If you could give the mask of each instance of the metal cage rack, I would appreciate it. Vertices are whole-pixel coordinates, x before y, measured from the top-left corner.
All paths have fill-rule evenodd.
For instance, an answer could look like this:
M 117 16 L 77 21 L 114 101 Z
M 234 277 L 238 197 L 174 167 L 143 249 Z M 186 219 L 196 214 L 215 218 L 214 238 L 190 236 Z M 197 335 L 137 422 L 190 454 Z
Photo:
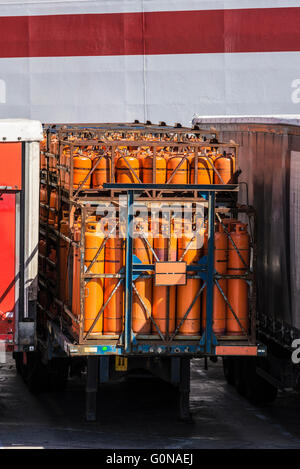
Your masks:
M 234 175 L 230 184 L 198 184 L 198 156 L 201 147 L 215 147 L 218 151 L 229 150 L 234 154 L 237 168 L 238 147 L 234 142 L 219 143 L 216 134 L 195 128 L 191 129 L 179 127 L 156 126 L 135 123 L 131 124 L 102 124 L 98 126 L 58 126 L 46 125 L 47 143 L 45 153 L 47 168 L 41 171 L 41 183 L 47 187 L 48 203 L 41 206 L 50 213 L 49 198 L 51 189 L 55 188 L 58 194 L 57 229 L 46 222 L 40 224 L 40 233 L 46 239 L 47 256 L 40 256 L 42 267 L 39 273 L 40 287 L 48 291 L 48 304 L 46 308 L 39 303 L 40 311 L 46 315 L 46 320 L 57 341 L 69 355 L 157 355 L 186 356 L 225 355 L 236 347 L 240 354 L 258 354 L 263 353 L 256 344 L 256 326 L 255 319 L 256 307 L 255 266 L 256 260 L 255 213 L 252 207 L 239 205 L 237 201 L 238 185 L 238 170 Z M 155 264 L 140 264 L 133 255 L 132 224 L 134 217 L 134 207 L 137 202 L 151 203 L 156 202 L 175 203 L 188 202 L 193 206 L 197 203 L 202 204 L 208 233 L 207 254 L 201 257 L 198 265 L 186 265 L 187 278 L 200 278 L 203 283 L 181 321 L 171 334 L 168 330 L 163 335 L 151 314 L 147 313 L 156 333 L 151 335 L 135 334 L 132 329 L 132 297 L 136 291 L 134 282 L 135 278 L 154 276 Z M 99 202 L 109 202 L 117 206 L 120 194 L 126 199 L 126 222 L 125 247 L 126 259 L 125 268 L 117 274 L 91 274 L 84 264 L 86 217 L 96 213 Z M 93 278 L 108 278 L 118 278 L 117 289 L 122 283 L 125 288 L 123 330 L 119 335 L 111 336 L 93 333 L 93 329 L 105 308 L 105 302 L 88 331 L 84 330 L 85 309 L 84 298 L 86 283 Z M 233 218 L 246 217 L 250 228 L 251 264 L 242 275 L 218 274 L 214 268 L 214 240 L 215 224 L 219 222 L 240 258 L 241 254 L 232 240 L 229 232 L 222 221 L 224 214 L 230 214 Z M 249 329 L 245 330 L 240 323 L 241 334 L 235 336 L 215 334 L 213 328 L 213 290 L 216 285 L 228 307 L 238 323 L 238 318 L 219 283 L 219 279 L 244 279 L 249 287 Z M 63 240 L 69 244 L 69 255 L 75 247 L 80 248 L 80 315 L 76 317 L 69 304 L 64 304 L 59 297 L 58 287 L 60 279 L 53 281 L 46 278 L 45 269 L 47 264 L 54 269 L 59 265 L 59 244 Z M 99 189 L 83 189 L 84 184 L 97 168 L 97 164 L 93 166 L 77 189 L 73 187 L 74 166 L 73 161 L 73 148 L 78 147 L 98 147 L 103 146 L 111 153 L 110 180 Z M 144 184 L 137 175 L 138 182 L 133 184 L 115 184 L 114 164 L 115 152 L 119 146 L 138 148 L 142 146 L 153 149 L 153 184 Z M 173 173 L 166 184 L 156 184 L 156 161 L 157 147 L 175 148 L 180 155 L 186 148 L 195 156 L 195 184 L 172 184 Z M 206 324 L 195 337 L 179 334 L 180 325 L 188 316 L 190 309 L 203 292 L 206 288 Z M 61 233 L 59 228 L 63 207 L 69 211 L 70 238 Z M 59 175 L 60 170 L 69 171 L 70 181 L 68 191 L 61 186 Z M 81 216 L 81 238 L 79 242 L 74 239 L 74 219 Z M 62 151 L 67 144 L 70 149 L 70 167 L 61 165 Z M 50 243 L 56 246 L 57 256 L 56 263 L 48 257 Z M 58 145 L 56 153 L 50 152 L 50 141 L 53 134 L 57 136 Z M 72 293 L 71 273 L 72 269 L 72 255 L 68 256 L 69 286 Z M 48 306 L 54 302 L 62 313 L 54 316 Z M 56 159 L 56 172 L 49 172 L 50 159 Z M 91 264 L 95 262 L 111 233 L 109 233 Z M 110 141 L 117 132 L 121 140 Z M 135 140 L 128 140 L 128 134 L 132 134 Z M 191 142 L 191 136 L 198 139 Z M 128 169 L 134 171 L 128 162 Z M 183 155 L 182 162 L 188 157 Z M 174 173 L 180 169 L 179 164 Z

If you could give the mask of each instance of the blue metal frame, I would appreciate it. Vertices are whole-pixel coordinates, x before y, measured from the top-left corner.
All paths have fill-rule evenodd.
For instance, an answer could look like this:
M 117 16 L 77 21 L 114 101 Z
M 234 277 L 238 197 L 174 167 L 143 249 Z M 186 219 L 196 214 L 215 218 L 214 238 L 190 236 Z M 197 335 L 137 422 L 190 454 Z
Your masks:
M 134 194 L 132 190 L 129 189 L 127 199 L 127 226 L 126 249 L 126 258 L 125 281 L 125 323 L 124 327 L 125 341 L 125 353 L 130 353 L 131 349 L 132 335 L 132 291 L 133 269 L 133 264 L 132 260 L 133 252 L 133 214 Z
M 164 344 L 159 345 L 151 344 L 138 344 L 132 331 L 132 281 L 141 274 L 148 271 L 154 271 L 154 264 L 143 264 L 135 262 L 137 260 L 133 254 L 133 215 L 134 193 L 141 189 L 142 184 L 134 184 L 130 185 L 122 184 L 107 184 L 107 188 L 116 188 L 118 185 L 127 190 L 127 228 L 126 251 L 125 288 L 125 315 L 124 338 L 124 354 L 130 354 L 131 352 L 148 353 L 156 352 L 159 353 L 164 353 L 168 351 L 172 354 L 198 353 L 215 354 L 214 347 L 218 344 L 213 329 L 213 300 L 214 278 L 215 273 L 214 266 L 214 235 L 215 213 L 215 194 L 216 188 L 212 189 L 213 186 L 207 186 L 211 190 L 205 191 L 203 185 L 194 185 L 197 191 L 201 189 L 201 196 L 205 196 L 208 201 L 208 254 L 201 259 L 198 265 L 187 265 L 187 271 L 198 273 L 205 282 L 207 290 L 206 315 L 206 327 L 198 345 L 192 345 L 188 344 L 179 346 L 175 344 L 170 345 Z M 187 190 L 187 186 L 180 185 L 173 185 L 179 190 Z M 144 185 L 149 189 L 150 186 L 157 188 L 159 185 Z M 190 186 L 188 190 L 192 190 Z

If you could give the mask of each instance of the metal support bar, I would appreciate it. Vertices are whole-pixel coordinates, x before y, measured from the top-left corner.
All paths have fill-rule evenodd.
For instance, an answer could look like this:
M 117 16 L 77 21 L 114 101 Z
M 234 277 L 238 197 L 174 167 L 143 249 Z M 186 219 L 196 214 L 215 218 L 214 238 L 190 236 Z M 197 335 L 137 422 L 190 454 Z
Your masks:
M 125 322 L 124 326 L 125 344 L 125 352 L 128 353 L 131 351 L 132 319 L 132 280 L 133 276 L 132 267 L 133 245 L 133 214 L 134 192 L 129 189 L 127 197 L 127 225 L 126 248 L 126 259 L 125 282 Z
M 209 213 L 208 220 L 208 257 L 207 261 L 208 265 L 206 287 L 206 318 L 205 341 L 205 349 L 206 353 L 211 353 L 212 349 L 213 319 L 213 289 L 214 283 L 213 279 L 214 271 L 214 231 L 215 209 L 215 192 L 209 194 L 209 204 L 208 209 Z
M 96 419 L 97 396 L 98 380 L 98 362 L 99 360 L 97 356 L 87 356 L 87 370 L 86 393 L 86 421 L 95 421 Z

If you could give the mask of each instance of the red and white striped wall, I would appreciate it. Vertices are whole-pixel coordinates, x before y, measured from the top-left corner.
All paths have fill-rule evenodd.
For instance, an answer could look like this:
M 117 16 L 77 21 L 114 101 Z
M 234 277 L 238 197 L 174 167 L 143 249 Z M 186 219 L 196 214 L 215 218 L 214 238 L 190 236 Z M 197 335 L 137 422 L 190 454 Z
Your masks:
M 300 0 L 102 0 L 98 1 L 48 0 L 0 1 L 0 117 L 26 117 L 48 122 L 95 122 L 144 120 L 189 123 L 195 114 L 300 114 Z

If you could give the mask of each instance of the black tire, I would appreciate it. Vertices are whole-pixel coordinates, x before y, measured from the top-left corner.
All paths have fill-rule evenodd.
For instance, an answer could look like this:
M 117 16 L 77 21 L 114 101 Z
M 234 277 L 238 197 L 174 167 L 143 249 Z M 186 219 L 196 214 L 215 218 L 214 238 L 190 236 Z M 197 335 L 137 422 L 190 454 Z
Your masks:
M 49 390 L 55 392 L 61 392 L 65 390 L 68 381 L 69 371 L 69 360 L 65 358 L 55 358 L 48 362 L 49 387 Z
M 15 352 L 14 355 L 16 370 L 18 374 L 22 375 L 23 369 L 23 353 L 21 352 Z
M 234 362 L 232 358 L 223 358 L 223 368 L 224 376 L 226 380 L 229 385 L 234 386 Z
M 179 417 L 180 421 L 188 423 L 193 423 L 192 414 L 190 413 L 189 404 L 189 392 L 187 391 L 180 391 L 179 394 Z
M 265 405 L 274 402 L 277 396 L 278 389 L 271 384 L 262 377 L 256 373 L 256 360 L 249 359 L 247 364 L 246 385 L 246 397 L 252 404 L 257 405 Z
M 34 394 L 39 394 L 48 390 L 49 386 L 47 366 L 42 363 L 40 355 L 38 352 L 27 353 L 27 364 L 22 366 L 23 369 L 22 374 L 23 378 L 27 385 L 30 391 Z
M 246 394 L 246 385 L 245 372 L 246 366 L 245 359 L 240 357 L 234 359 L 234 385 L 238 392 L 241 396 L 245 396 Z

